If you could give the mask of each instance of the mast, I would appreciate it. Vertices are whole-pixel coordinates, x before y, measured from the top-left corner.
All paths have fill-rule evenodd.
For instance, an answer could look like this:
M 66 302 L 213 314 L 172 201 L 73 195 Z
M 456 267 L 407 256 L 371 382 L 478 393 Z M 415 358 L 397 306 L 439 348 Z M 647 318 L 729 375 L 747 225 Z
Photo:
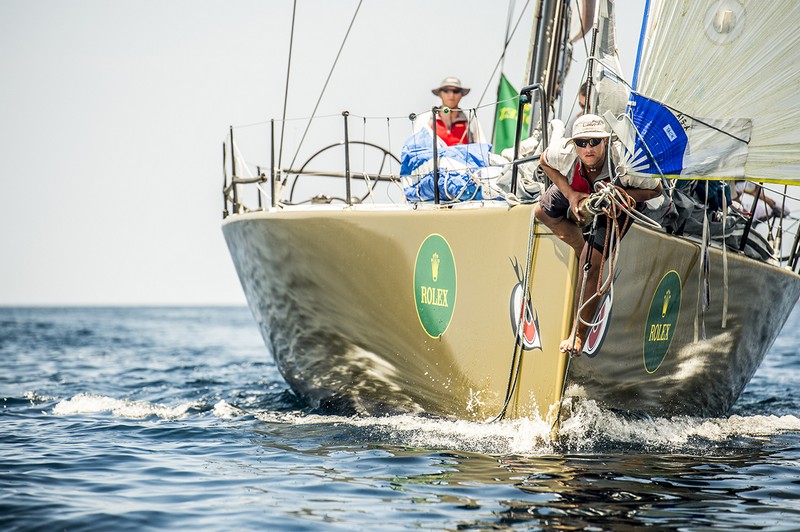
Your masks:
M 561 45 L 565 32 L 568 31 L 567 16 L 569 12 L 568 5 L 569 0 L 539 0 L 534 21 L 534 34 L 531 40 L 531 51 L 529 55 L 528 85 L 540 84 L 545 90 L 550 99 L 544 109 L 549 111 L 560 90 L 559 83 L 558 68 L 563 51 Z M 533 115 L 530 124 L 531 131 L 542 123 L 546 123 L 547 117 L 540 116 L 539 106 L 533 105 L 532 110 Z
M 592 36 L 590 48 L 590 56 L 588 64 L 588 69 L 586 85 L 586 106 L 585 113 L 597 113 L 597 109 L 592 104 L 593 90 L 593 79 L 595 62 L 595 58 L 597 54 L 597 39 L 599 31 L 599 7 L 600 3 L 598 2 L 596 11 L 594 15 L 594 22 L 592 32 Z

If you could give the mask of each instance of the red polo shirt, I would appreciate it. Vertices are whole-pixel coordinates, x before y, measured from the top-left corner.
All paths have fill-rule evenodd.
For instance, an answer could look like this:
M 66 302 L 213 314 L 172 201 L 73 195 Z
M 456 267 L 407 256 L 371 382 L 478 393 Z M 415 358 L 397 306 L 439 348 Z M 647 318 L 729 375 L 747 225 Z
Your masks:
M 436 121 L 436 131 L 439 138 L 440 138 L 449 146 L 460 144 L 465 144 L 471 142 L 468 130 L 468 123 L 466 119 L 462 117 L 457 118 L 451 125 L 450 130 L 448 130 L 446 125 L 438 115 Z

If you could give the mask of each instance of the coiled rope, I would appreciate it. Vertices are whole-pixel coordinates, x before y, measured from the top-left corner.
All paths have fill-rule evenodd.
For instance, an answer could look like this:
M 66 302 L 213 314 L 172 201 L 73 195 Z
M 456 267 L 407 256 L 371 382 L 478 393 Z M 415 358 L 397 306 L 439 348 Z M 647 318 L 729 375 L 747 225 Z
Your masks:
M 579 210 L 582 216 L 593 224 L 592 233 L 596 232 L 596 220 L 599 215 L 606 215 L 606 232 L 597 285 L 594 294 L 587 300 L 583 301 L 586 290 L 591 254 L 587 254 L 580 294 L 579 304 L 576 310 L 576 320 L 590 328 L 599 325 L 599 322 L 588 322 L 581 317 L 582 312 L 591 301 L 606 294 L 613 289 L 614 271 L 619 258 L 620 242 L 627 229 L 634 219 L 645 225 L 655 229 L 660 228 L 660 224 L 635 209 L 636 201 L 620 186 L 601 181 L 595 184 L 595 192 L 579 203 Z M 609 274 L 604 279 L 603 272 L 607 261 L 609 266 Z M 620 224 L 619 218 L 624 214 L 628 215 L 624 222 Z M 577 331 L 575 327 L 573 335 L 573 347 Z

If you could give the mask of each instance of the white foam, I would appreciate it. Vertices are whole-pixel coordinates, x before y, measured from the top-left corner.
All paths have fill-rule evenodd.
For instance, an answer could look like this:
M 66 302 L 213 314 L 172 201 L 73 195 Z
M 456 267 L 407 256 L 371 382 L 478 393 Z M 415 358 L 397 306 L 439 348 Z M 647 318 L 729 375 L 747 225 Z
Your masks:
M 24 397 L 28 400 L 33 404 L 47 402 L 53 400 L 54 398 L 46 396 L 39 395 L 36 391 L 28 391 L 24 393 Z
M 709 446 L 739 438 L 771 436 L 786 432 L 800 432 L 800 418 L 793 415 L 777 416 L 772 415 L 732 416 L 725 418 L 694 418 L 688 417 L 637 419 L 619 415 L 601 408 L 593 400 L 582 400 L 575 405 L 569 415 L 562 420 L 557 441 L 552 440 L 549 424 L 539 419 L 519 419 L 490 422 L 447 420 L 408 415 L 381 417 L 352 417 L 309 415 L 294 413 L 261 412 L 254 415 L 263 422 L 299 425 L 347 425 L 369 429 L 371 437 L 385 443 L 432 449 L 447 449 L 495 455 L 544 455 L 559 452 L 591 451 L 600 447 L 635 447 L 656 450 L 680 450 L 684 452 L 704 452 Z
M 70 399 L 62 400 L 53 407 L 52 414 L 59 416 L 82 414 L 91 414 L 109 412 L 115 416 L 134 419 L 142 419 L 155 416 L 167 420 L 186 418 L 190 409 L 198 406 L 198 403 L 188 403 L 174 407 L 170 407 L 145 401 L 137 401 L 125 399 L 118 399 L 105 396 L 90 394 L 79 394 Z
M 494 455 L 517 454 L 541 454 L 553 452 L 553 443 L 549 427 L 543 420 L 524 419 L 506 420 L 492 423 L 422 417 L 414 415 L 403 415 L 380 417 L 354 417 L 307 415 L 292 413 L 261 412 L 256 414 L 256 418 L 265 422 L 301 425 L 318 425 L 323 424 L 346 425 L 368 429 L 371 437 L 385 444 L 437 449 L 459 450 Z
M 349 426 L 367 430 L 369 439 L 379 443 L 431 449 L 443 449 L 495 455 L 513 455 L 534 456 L 565 452 L 591 451 L 600 447 L 634 447 L 657 450 L 704 451 L 710 446 L 739 438 L 767 437 L 787 432 L 800 432 L 800 418 L 793 415 L 777 416 L 773 415 L 733 416 L 722 418 L 696 418 L 688 417 L 639 419 L 620 415 L 603 409 L 592 400 L 582 399 L 571 404 L 561 423 L 558 439 L 552 440 L 549 424 L 540 419 L 516 419 L 491 422 L 439 419 L 413 415 L 403 415 L 380 417 L 349 417 L 273 411 L 249 412 L 222 400 L 214 405 L 213 415 L 221 419 L 230 419 L 250 415 L 263 422 L 299 426 Z M 198 403 L 188 403 L 172 407 L 144 401 L 136 401 L 89 394 L 80 394 L 57 403 L 51 412 L 58 416 L 108 412 L 119 417 L 138 419 L 153 417 L 169 420 L 187 418 Z
M 222 419 L 234 419 L 243 416 L 247 412 L 233 405 L 224 400 L 221 400 L 214 405 L 213 412 L 214 415 Z
M 776 416 L 772 415 L 734 416 L 718 418 L 698 418 L 685 416 L 670 418 L 657 418 L 637 419 L 623 416 L 604 410 L 591 400 L 580 400 L 561 426 L 560 437 L 572 448 L 589 448 L 608 442 L 658 448 L 679 449 L 690 452 L 693 447 L 704 448 L 710 443 L 720 443 L 736 438 L 744 438 L 770 436 L 786 432 L 800 431 L 800 419 L 793 415 Z

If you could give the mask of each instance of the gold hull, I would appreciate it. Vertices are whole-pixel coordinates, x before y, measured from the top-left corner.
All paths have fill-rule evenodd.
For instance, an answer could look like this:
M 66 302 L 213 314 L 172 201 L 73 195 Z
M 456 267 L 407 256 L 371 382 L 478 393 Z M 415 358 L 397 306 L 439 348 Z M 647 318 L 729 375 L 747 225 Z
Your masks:
M 711 306 L 704 316 L 706 340 L 695 341 L 700 248 L 697 243 L 634 227 L 623 241 L 610 320 L 594 337 L 595 352 L 570 361 L 557 348 L 570 329 L 576 260 L 572 251 L 538 223 L 529 247 L 533 206 L 468 203 L 451 208 L 419 207 L 296 208 L 232 215 L 224 222 L 223 231 L 252 312 L 281 373 L 295 392 L 312 405 L 373 414 L 407 411 L 470 419 L 535 416 L 555 422 L 566 384 L 609 407 L 651 414 L 722 413 L 731 406 L 756 370 L 800 295 L 800 284 L 796 274 L 729 253 L 730 294 L 726 328 L 722 329 L 722 270 L 719 250 L 712 250 L 710 284 L 712 291 Z M 527 258 L 530 258 L 530 305 L 522 318 L 521 349 L 516 344 Z
M 612 408 L 660 416 L 684 415 L 715 416 L 726 414 L 752 377 L 789 316 L 800 296 L 800 278 L 791 271 L 751 259 L 730 250 L 724 259 L 721 247 L 710 248 L 707 282 L 701 277 L 701 249 L 699 241 L 676 237 L 634 226 L 622 242 L 620 264 L 617 272 L 611 318 L 603 344 L 592 357 L 583 356 L 572 360 L 568 381 L 581 387 L 583 393 Z M 671 316 L 662 317 L 663 300 L 670 295 Z M 704 285 L 708 286 L 710 298 L 707 310 L 702 310 Z M 675 302 L 676 292 L 667 290 L 679 285 L 680 297 Z M 725 258 L 727 263 L 727 291 L 725 285 Z

